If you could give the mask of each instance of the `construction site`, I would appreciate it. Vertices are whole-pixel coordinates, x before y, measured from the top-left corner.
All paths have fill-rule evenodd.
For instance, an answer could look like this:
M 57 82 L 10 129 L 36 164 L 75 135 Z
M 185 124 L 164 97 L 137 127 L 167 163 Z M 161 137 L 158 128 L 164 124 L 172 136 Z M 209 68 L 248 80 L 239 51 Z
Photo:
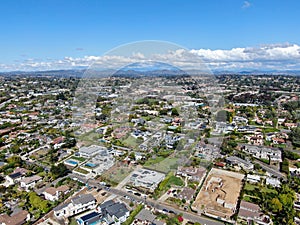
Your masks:
M 193 209 L 204 214 L 217 218 L 226 220 L 230 220 L 230 217 L 235 213 L 237 205 L 238 199 L 242 186 L 243 174 L 227 171 L 213 168 L 208 175 L 202 187 L 193 204 Z

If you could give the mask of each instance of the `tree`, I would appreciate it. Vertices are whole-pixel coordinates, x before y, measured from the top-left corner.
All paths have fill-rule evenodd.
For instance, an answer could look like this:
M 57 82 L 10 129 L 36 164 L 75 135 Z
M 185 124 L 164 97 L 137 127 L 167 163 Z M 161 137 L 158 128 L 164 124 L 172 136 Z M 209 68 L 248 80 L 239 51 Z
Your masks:
M 33 209 L 38 209 L 42 211 L 44 213 L 48 212 L 49 211 L 48 202 L 48 201 L 42 199 L 34 192 L 29 192 L 28 196 L 29 198 L 29 202 Z
M 282 205 L 278 198 L 274 198 L 272 199 L 271 199 L 268 205 L 269 205 L 270 209 L 273 213 L 277 213 L 281 211 L 282 209 Z
M 69 170 L 67 168 L 64 164 L 61 163 L 57 165 L 58 166 L 53 165 L 50 170 L 51 174 L 52 172 L 52 177 L 55 179 L 59 177 L 62 177 L 68 174 Z
M 135 153 L 136 152 L 130 152 L 129 157 L 131 160 L 136 160 Z
M 294 146 L 299 147 L 300 147 L 300 127 L 296 127 L 298 128 L 293 129 L 290 134 L 289 136 Z
M 20 166 L 18 167 L 22 166 L 23 162 L 20 156 L 15 155 L 11 156 L 11 157 L 7 159 L 7 162 L 15 167 Z
M 179 113 L 177 109 L 176 108 L 172 108 L 171 113 L 172 116 L 179 116 Z

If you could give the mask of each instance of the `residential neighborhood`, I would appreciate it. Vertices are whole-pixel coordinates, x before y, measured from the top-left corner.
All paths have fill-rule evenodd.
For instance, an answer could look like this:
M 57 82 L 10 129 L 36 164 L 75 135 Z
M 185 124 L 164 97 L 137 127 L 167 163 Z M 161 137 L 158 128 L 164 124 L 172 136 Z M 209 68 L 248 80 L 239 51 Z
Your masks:
M 299 105 L 300 79 L 292 76 L 236 75 L 218 75 L 212 84 L 207 78 L 199 76 L 157 77 L 135 79 L 124 76 L 107 77 L 87 91 L 78 77 L 34 76 L 0 76 L 0 179 L 1 209 L 0 224 L 118 224 L 155 224 L 159 225 L 188 224 L 287 224 L 300 223 L 299 191 L 300 177 L 300 152 Z M 84 94 L 94 95 L 96 89 L 95 102 L 88 102 Z

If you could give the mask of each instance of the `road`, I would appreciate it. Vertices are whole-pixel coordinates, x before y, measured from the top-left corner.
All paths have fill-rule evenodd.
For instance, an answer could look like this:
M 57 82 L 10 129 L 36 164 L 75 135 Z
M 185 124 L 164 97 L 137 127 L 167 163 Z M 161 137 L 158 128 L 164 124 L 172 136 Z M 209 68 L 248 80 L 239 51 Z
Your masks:
M 137 202 L 141 201 L 142 202 L 146 202 L 146 204 L 151 206 L 159 210 L 163 210 L 164 209 L 169 211 L 173 211 L 176 214 L 182 214 L 184 218 L 193 222 L 198 222 L 204 225 L 204 224 L 209 225 L 224 225 L 224 223 L 222 222 L 211 219 L 195 214 L 178 209 L 174 208 L 171 206 L 161 202 L 151 199 L 146 199 L 127 192 L 125 191 L 114 188 L 108 188 L 98 183 L 100 182 L 89 178 L 88 183 L 91 186 L 95 186 L 98 188 L 102 188 L 106 189 L 106 191 L 112 194 L 122 197 L 127 196 L 129 197 L 133 200 Z M 70 173 L 69 177 L 74 178 L 76 177 L 80 182 L 86 183 L 88 179 L 85 179 L 76 175 Z
M 256 164 L 257 163 L 264 169 L 271 174 L 279 178 L 287 179 L 286 178 L 280 171 L 279 173 L 279 171 L 272 168 L 268 165 L 258 160 L 255 160 Z

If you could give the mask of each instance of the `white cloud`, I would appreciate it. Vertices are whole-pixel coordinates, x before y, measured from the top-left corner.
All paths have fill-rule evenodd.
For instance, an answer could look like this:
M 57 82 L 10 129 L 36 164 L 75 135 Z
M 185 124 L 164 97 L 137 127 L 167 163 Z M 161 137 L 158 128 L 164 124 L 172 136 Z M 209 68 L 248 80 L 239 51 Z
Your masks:
M 42 70 L 67 69 L 78 68 L 85 68 L 89 66 L 106 69 L 117 69 L 132 63 L 141 62 L 149 60 L 167 63 L 182 69 L 200 69 L 207 66 L 212 69 L 217 70 L 232 70 L 255 69 L 261 70 L 270 69 L 283 70 L 292 69 L 296 69 L 300 70 L 300 46 L 296 44 L 283 43 L 285 44 L 280 44 L 262 45 L 257 47 L 235 48 L 225 50 L 219 49 L 215 50 L 207 49 L 194 49 L 190 50 L 180 49 L 168 51 L 164 54 L 153 54 L 150 58 L 142 53 L 140 52 L 134 52 L 125 56 L 119 55 L 88 56 L 73 58 L 75 57 L 67 57 L 58 60 L 50 59 L 52 60 L 46 59 L 44 61 L 36 59 L 27 59 L 20 63 L 10 64 L 0 64 L 0 71 L 12 71 L 21 70 L 25 71 Z
M 243 5 L 242 6 L 243 9 L 249 8 L 251 5 L 252 4 L 248 1 L 244 1 Z

